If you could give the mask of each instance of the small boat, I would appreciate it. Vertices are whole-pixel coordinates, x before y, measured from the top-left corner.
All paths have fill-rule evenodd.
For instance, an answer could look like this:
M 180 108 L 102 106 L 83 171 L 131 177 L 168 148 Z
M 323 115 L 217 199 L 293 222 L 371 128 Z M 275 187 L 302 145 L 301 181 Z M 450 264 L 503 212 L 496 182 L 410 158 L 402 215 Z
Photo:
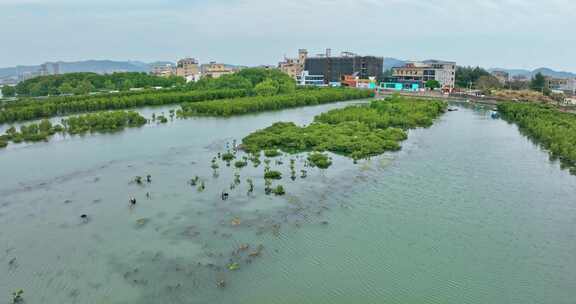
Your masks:
M 449 108 L 448 111 L 451 112 L 458 111 L 458 109 L 456 108 Z

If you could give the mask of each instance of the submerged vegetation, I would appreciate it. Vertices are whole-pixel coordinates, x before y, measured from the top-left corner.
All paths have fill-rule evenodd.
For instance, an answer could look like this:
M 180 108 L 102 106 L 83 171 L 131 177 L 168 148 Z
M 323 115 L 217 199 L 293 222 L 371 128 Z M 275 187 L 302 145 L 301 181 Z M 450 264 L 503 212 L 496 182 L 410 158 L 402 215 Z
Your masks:
M 270 149 L 278 149 L 291 153 L 298 153 L 308 151 L 328 151 L 356 159 L 365 158 L 400 149 L 399 142 L 407 139 L 406 129 L 430 126 L 435 118 L 441 115 L 446 109 L 446 103 L 435 100 L 420 100 L 394 96 L 385 100 L 373 101 L 369 105 L 353 106 L 327 112 L 316 117 L 313 123 L 305 127 L 300 127 L 290 122 L 278 122 L 267 128 L 253 133 L 243 139 L 243 145 L 246 150 L 253 153 Z M 326 166 L 328 162 L 320 161 L 321 165 Z M 320 157 L 314 155 L 315 159 Z
M 571 173 L 576 175 L 576 115 L 571 113 L 564 113 L 559 111 L 551 106 L 529 103 L 503 103 L 498 106 L 498 109 L 504 119 L 517 124 L 522 132 L 526 134 L 535 141 L 541 144 L 544 148 L 548 150 L 552 157 L 561 161 L 563 166 L 568 167 Z
M 368 90 L 363 90 L 336 88 L 325 88 L 327 89 L 307 90 L 302 90 L 295 93 L 271 96 L 260 96 L 244 98 L 223 99 L 218 101 L 187 103 L 181 105 L 181 109 L 177 111 L 179 117 L 200 116 L 227 116 L 238 115 L 289 108 L 322 104 L 327 103 L 354 99 L 367 98 L 373 96 L 373 92 Z

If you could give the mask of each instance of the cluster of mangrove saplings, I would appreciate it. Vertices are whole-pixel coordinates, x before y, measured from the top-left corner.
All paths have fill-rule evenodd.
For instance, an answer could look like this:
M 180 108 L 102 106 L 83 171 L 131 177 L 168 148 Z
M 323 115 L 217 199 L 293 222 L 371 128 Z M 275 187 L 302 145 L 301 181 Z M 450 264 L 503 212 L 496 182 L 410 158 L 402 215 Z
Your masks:
M 140 94 L 81 99 L 75 98 L 51 98 L 34 102 L 29 102 L 17 103 L 5 108 L 0 111 L 0 124 L 60 116 L 79 113 L 112 110 L 117 110 L 148 106 L 155 106 L 212 100 L 227 98 L 236 98 L 246 96 L 252 93 L 250 90 L 244 90 L 222 89 L 223 90 L 191 91 L 149 92 Z
M 328 151 L 349 157 L 355 160 L 379 155 L 387 151 L 400 150 L 400 142 L 407 139 L 406 129 L 430 126 L 436 118 L 446 111 L 447 103 L 437 100 L 423 100 L 395 96 L 384 100 L 374 101 L 368 105 L 350 106 L 343 109 L 333 110 L 315 117 L 314 123 L 304 127 L 300 127 L 290 122 L 278 122 L 263 130 L 256 131 L 243 139 L 243 148 L 250 153 L 256 153 L 263 150 L 272 149 L 278 149 L 291 153 L 297 153 L 307 151 Z M 319 164 L 326 164 L 324 160 Z
M 571 113 L 564 113 L 551 106 L 531 103 L 504 103 L 497 106 L 503 118 L 518 125 L 521 131 L 548 150 L 552 157 L 561 161 L 563 167 L 568 168 L 572 174 L 576 175 L 576 115 Z
M 87 114 L 62 120 L 62 124 L 53 124 L 48 120 L 45 119 L 38 123 L 34 123 L 20 126 L 19 131 L 14 127 L 10 127 L 4 134 L 0 136 L 0 148 L 6 147 L 9 142 L 17 143 L 24 142 L 31 142 L 46 141 L 52 136 L 57 133 L 70 134 L 99 133 L 119 131 L 127 127 L 139 127 L 147 123 L 146 119 L 136 112 L 128 111 L 113 111 L 109 112 L 104 112 Z
M 266 111 L 270 111 L 297 107 L 315 105 L 339 101 L 372 97 L 374 92 L 367 90 L 349 89 L 339 88 L 328 88 L 319 90 L 309 90 L 297 91 L 296 93 L 271 96 L 258 96 L 254 97 L 225 99 L 207 102 L 183 103 L 180 109 L 177 113 L 179 117 L 198 116 L 226 116 L 239 115 Z
M 274 182 L 281 181 L 284 177 L 280 169 L 284 163 L 283 158 L 284 154 L 275 149 L 270 149 L 263 152 L 251 153 L 240 153 L 241 146 L 236 145 L 235 139 L 232 144 L 228 143 L 226 151 L 219 153 L 211 159 L 211 165 L 214 179 L 220 177 L 221 166 L 232 167 L 234 171 L 233 181 L 228 189 L 233 190 L 242 184 L 240 172 L 252 162 L 253 168 L 258 168 L 263 162 L 264 166 L 262 178 L 264 179 L 264 192 L 267 196 L 273 194 L 279 196 L 285 195 L 286 191 L 283 185 L 278 184 L 274 186 Z M 299 177 L 303 179 L 307 178 L 307 170 L 304 168 L 315 167 L 322 169 L 326 169 L 332 165 L 332 160 L 328 155 L 316 152 L 311 152 L 306 159 L 302 160 L 304 165 L 298 172 L 296 167 L 297 163 L 295 158 L 290 158 L 289 164 L 290 174 L 290 178 L 293 182 Z M 199 192 L 203 191 L 206 187 L 205 181 L 196 176 L 188 181 L 191 186 L 198 187 Z M 254 182 L 251 178 L 247 178 L 246 181 L 248 197 L 254 192 L 255 188 Z M 227 189 L 222 192 L 222 200 L 227 200 L 229 196 Z M 263 154 L 265 158 L 262 162 L 260 159 Z

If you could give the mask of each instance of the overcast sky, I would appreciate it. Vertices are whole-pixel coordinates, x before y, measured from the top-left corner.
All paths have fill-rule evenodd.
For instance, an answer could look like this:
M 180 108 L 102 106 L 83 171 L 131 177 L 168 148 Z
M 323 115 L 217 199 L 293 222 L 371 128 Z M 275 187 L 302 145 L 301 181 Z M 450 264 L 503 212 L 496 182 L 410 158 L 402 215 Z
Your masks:
M 215 61 L 242 65 L 275 64 L 285 55 L 295 56 L 298 48 L 307 48 L 313 53 L 318 53 L 328 46 L 336 52 L 347 50 L 359 53 L 415 60 L 434 58 L 457 61 L 460 65 L 479 65 L 484 67 L 529 68 L 547 67 L 576 72 L 576 0 L 264 0 L 0 0 L 0 66 L 26 65 L 58 60 L 69 61 L 91 59 L 136 60 L 148 62 L 159 60 L 174 61 L 183 56 L 198 57 L 202 62 Z

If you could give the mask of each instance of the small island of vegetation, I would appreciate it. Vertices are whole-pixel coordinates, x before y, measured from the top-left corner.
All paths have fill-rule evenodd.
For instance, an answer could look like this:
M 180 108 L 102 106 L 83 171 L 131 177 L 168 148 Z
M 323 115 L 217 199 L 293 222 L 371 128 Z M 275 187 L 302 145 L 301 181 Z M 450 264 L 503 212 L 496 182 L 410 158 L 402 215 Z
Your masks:
M 297 153 L 309 151 L 328 151 L 355 159 L 359 159 L 379 155 L 387 151 L 400 150 L 399 142 L 407 139 L 406 130 L 419 127 L 429 127 L 435 119 L 445 112 L 447 107 L 446 103 L 438 100 L 425 100 L 394 96 L 384 100 L 374 101 L 368 105 L 350 106 L 343 109 L 333 110 L 315 117 L 314 123 L 304 127 L 300 127 L 290 122 L 278 122 L 267 128 L 253 133 L 243 139 L 243 146 L 246 151 L 253 153 L 257 153 L 263 150 L 278 149 L 290 153 Z M 323 166 L 328 164 L 328 160 L 323 160 L 314 153 L 313 159 Z
M 52 136 L 57 133 L 78 134 L 116 132 L 128 127 L 140 127 L 147 123 L 146 119 L 136 112 L 128 111 L 113 111 L 109 112 L 104 112 L 87 114 L 62 120 L 62 125 L 58 124 L 54 125 L 49 120 L 45 119 L 38 123 L 34 123 L 20 126 L 19 131 L 14 127 L 10 127 L 4 134 L 0 136 L 0 148 L 5 148 L 9 142 L 17 143 L 46 141 Z

